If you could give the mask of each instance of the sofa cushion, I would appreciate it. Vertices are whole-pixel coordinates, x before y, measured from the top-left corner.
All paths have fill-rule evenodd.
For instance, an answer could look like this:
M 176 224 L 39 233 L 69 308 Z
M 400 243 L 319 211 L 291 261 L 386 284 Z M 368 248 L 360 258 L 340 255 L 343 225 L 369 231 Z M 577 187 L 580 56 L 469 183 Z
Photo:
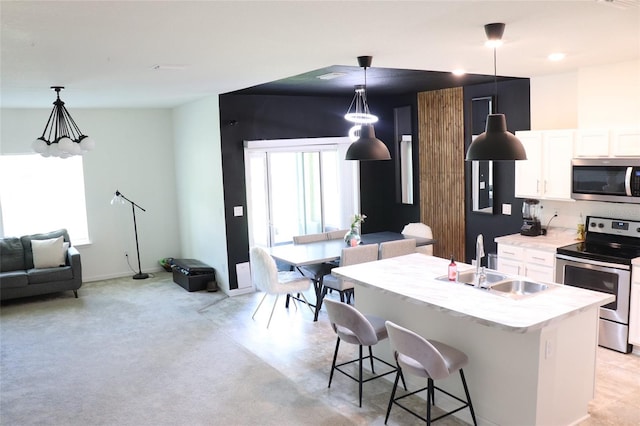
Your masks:
M 69 280 L 73 279 L 73 272 L 71 266 L 67 266 L 63 267 L 50 268 L 38 269 L 29 269 L 27 272 L 28 277 L 28 281 L 30 285 L 37 284 L 47 284 L 56 281 L 62 281 Z
M 25 269 L 29 269 L 34 268 L 32 249 L 31 241 L 35 239 L 38 240 L 45 240 L 55 238 L 62 236 L 65 242 L 70 242 L 67 230 L 65 229 L 59 229 L 59 230 L 47 233 L 28 235 L 22 236 L 21 239 L 24 250 L 24 257 Z
M 24 270 L 25 268 L 23 245 L 20 238 L 4 238 L 0 240 L 0 272 Z
M 39 269 L 46 268 L 51 268 L 63 266 L 65 265 L 65 251 L 63 243 L 63 237 L 61 236 L 57 238 L 44 240 L 31 240 L 32 247 L 34 267 Z
M 0 276 L 0 289 L 26 287 L 28 284 L 28 279 L 27 274 L 25 270 L 18 270 L 20 271 L 3 272 Z

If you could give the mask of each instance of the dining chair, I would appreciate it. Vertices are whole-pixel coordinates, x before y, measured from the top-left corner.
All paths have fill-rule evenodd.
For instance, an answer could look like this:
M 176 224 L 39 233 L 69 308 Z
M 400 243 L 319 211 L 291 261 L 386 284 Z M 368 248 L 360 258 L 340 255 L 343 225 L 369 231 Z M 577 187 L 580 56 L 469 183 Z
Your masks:
M 431 228 L 427 225 L 423 223 L 417 222 L 419 223 L 410 223 L 405 226 L 402 231 L 403 235 L 419 237 L 433 239 L 433 234 Z M 415 251 L 429 255 L 433 255 L 433 245 L 429 244 L 430 245 L 418 246 Z
M 344 238 L 347 232 L 349 232 L 349 229 L 344 229 L 342 230 L 335 230 L 326 232 L 327 239 L 329 240 L 333 240 L 340 239 Z
M 346 247 L 342 249 L 339 266 L 346 266 L 378 260 L 378 244 L 369 244 L 352 247 Z M 340 294 L 340 301 L 350 303 L 353 292 L 354 286 L 353 282 L 336 277 L 332 275 L 327 275 L 323 281 L 323 289 L 322 298 L 324 299 L 328 290 L 337 290 Z
M 380 259 L 385 259 L 404 255 L 414 253 L 416 252 L 416 239 L 404 239 L 402 240 L 396 240 L 392 241 L 384 242 L 380 244 Z
M 362 407 L 362 391 L 363 383 L 391 374 L 397 370 L 395 366 L 373 355 L 372 346 L 388 337 L 384 319 L 370 315 L 364 315 L 352 306 L 345 303 L 327 299 L 326 306 L 331 326 L 337 335 L 337 339 L 330 374 L 328 388 L 331 386 L 334 371 L 338 371 L 357 382 L 359 386 L 359 406 Z M 341 340 L 359 347 L 359 355 L 356 359 L 336 364 Z M 364 359 L 369 359 L 373 376 L 363 380 L 363 363 Z M 374 359 L 392 369 L 380 374 L 375 374 Z M 356 377 L 342 367 L 358 362 L 358 376 Z M 369 356 L 363 357 L 363 346 L 368 346 Z
M 293 236 L 293 240 L 294 244 L 303 244 L 320 241 L 324 241 L 327 240 L 327 233 L 318 233 L 314 234 L 310 234 Z
M 385 322 L 391 346 L 397 365 L 397 371 L 384 423 L 387 423 L 392 407 L 395 404 L 424 421 L 429 425 L 434 421 L 469 407 L 474 426 L 478 424 L 475 415 L 463 370 L 469 360 L 465 353 L 441 342 L 433 340 L 428 340 L 409 330 L 390 321 Z M 435 400 L 435 389 L 444 393 L 450 397 L 464 404 L 460 407 L 439 416 L 431 420 L 431 407 Z M 459 371 L 466 397 L 466 401 L 434 385 L 434 380 L 441 380 L 446 378 L 457 371 Z M 404 373 L 410 374 L 427 379 L 427 387 L 407 393 L 399 397 L 395 397 L 399 379 L 402 379 L 406 389 Z M 427 389 L 427 403 L 426 418 L 403 405 L 398 401 Z
M 298 293 L 314 315 L 314 312 L 306 298 L 303 292 L 309 290 L 312 280 L 296 271 L 278 271 L 275 261 L 266 250 L 260 247 L 253 247 L 250 251 L 250 264 L 252 281 L 256 288 L 265 292 L 265 294 L 256 308 L 252 316 L 253 319 L 267 296 L 272 295 L 276 295 L 267 326 L 269 327 L 275 308 L 278 299 L 280 295 L 285 294 L 288 296 L 292 293 Z

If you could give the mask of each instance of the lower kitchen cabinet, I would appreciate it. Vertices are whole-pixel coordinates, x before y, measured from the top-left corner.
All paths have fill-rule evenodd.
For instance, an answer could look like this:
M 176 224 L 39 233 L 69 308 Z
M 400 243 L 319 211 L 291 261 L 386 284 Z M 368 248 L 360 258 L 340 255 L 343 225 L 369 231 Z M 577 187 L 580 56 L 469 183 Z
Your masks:
M 498 270 L 505 273 L 510 274 L 522 275 L 537 281 L 550 282 L 554 282 L 555 276 L 555 251 L 547 251 L 502 244 L 498 244 Z
M 629 326 L 629 343 L 633 345 L 640 346 L 640 265 L 633 265 L 632 274 L 631 299 Z

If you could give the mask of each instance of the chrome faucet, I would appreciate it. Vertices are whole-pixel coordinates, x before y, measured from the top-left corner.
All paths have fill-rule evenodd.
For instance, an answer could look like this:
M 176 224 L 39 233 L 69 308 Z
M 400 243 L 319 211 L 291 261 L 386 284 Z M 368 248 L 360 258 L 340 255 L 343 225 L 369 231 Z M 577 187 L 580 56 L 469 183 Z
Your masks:
M 484 267 L 481 267 L 482 259 L 485 255 L 484 249 L 483 234 L 478 234 L 476 242 L 476 264 L 475 285 L 476 287 L 485 288 L 486 286 L 486 275 L 484 271 Z

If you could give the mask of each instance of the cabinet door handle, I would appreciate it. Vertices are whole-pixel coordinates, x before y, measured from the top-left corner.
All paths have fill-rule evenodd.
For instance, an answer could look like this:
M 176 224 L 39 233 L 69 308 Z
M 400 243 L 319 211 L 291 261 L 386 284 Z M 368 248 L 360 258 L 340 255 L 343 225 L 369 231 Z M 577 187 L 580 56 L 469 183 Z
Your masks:
M 516 255 L 515 254 L 514 252 L 510 252 L 505 250 L 505 251 L 502 252 L 505 254 L 512 255 Z
M 536 180 L 536 192 L 540 193 L 538 192 L 540 191 L 539 188 L 540 181 L 538 180 Z
M 538 257 L 532 256 L 532 258 L 536 260 L 545 261 L 545 258 Z
M 547 191 L 547 182 L 545 179 L 544 184 L 544 193 L 548 192 Z

